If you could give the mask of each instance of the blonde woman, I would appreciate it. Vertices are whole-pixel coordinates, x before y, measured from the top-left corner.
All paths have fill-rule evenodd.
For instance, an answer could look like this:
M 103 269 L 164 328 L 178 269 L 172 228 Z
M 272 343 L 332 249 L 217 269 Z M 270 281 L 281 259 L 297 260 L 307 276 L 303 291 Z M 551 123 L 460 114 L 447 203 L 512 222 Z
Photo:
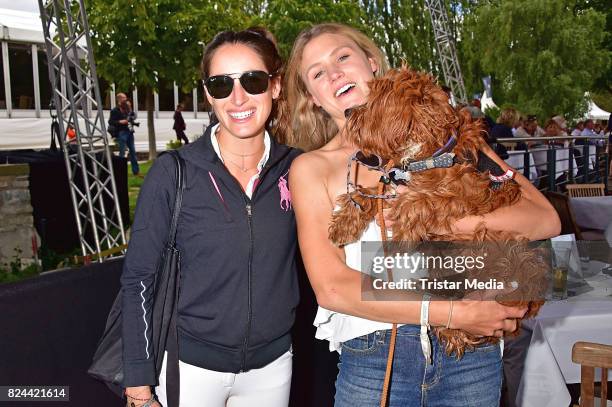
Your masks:
M 497 124 L 491 129 L 489 136 L 491 140 L 497 140 L 500 138 L 510 138 L 514 137 L 515 129 L 520 121 L 520 114 L 515 108 L 504 108 L 501 112 L 497 120 Z M 520 142 L 515 145 L 515 149 L 520 150 L 526 150 L 526 145 L 524 142 Z
M 394 367 L 390 391 L 390 406 L 453 406 L 457 405 L 492 406 L 498 403 L 501 384 L 501 354 L 499 346 L 483 346 L 465 355 L 461 361 L 447 356 L 433 336 L 433 365 L 426 364 L 421 349 L 418 332 L 422 301 L 375 301 L 365 302 L 361 300 L 361 277 L 359 271 L 359 244 L 338 248 L 330 243 L 327 232 L 336 198 L 346 191 L 347 162 L 356 149 L 340 135 L 345 122 L 344 110 L 364 103 L 369 92 L 368 81 L 385 72 L 387 65 L 381 52 L 370 39 L 355 29 L 339 24 L 322 24 L 303 31 L 296 40 L 287 66 L 285 87 L 287 99 L 283 118 L 288 135 L 287 142 L 311 151 L 295 159 L 290 172 L 290 185 L 298 226 L 298 237 L 305 266 L 320 307 L 314 323 L 317 328 L 317 337 L 330 341 L 330 350 L 340 351 L 340 370 L 336 384 L 335 406 L 374 406 L 379 404 L 384 376 L 392 323 L 405 324 L 398 329 Z M 518 232 L 532 239 L 546 238 L 559 232 L 559 221 L 554 211 L 543 196 L 520 174 L 517 179 L 523 190 L 523 198 L 515 205 L 479 218 L 465 218 L 454 225 L 453 232 L 472 231 L 481 220 L 492 229 Z M 466 330 L 477 335 L 502 335 L 515 329 L 515 318 L 521 317 L 526 310 L 506 307 L 494 302 L 459 301 L 455 306 L 450 326 Z M 429 323 L 434 326 L 445 326 L 449 319 L 450 303 L 446 301 L 432 301 L 429 310 Z M 360 171 L 357 183 L 366 187 L 376 185 L 380 174 Z M 508 166 L 492 153 L 487 153 L 506 170 Z

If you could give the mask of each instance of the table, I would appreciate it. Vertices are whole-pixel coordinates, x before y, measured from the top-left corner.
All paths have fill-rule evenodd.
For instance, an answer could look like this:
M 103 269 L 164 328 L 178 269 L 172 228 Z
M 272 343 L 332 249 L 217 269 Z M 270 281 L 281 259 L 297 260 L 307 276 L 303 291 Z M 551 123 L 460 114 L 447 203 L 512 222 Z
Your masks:
M 515 150 L 513 151 L 508 151 L 509 158 L 503 160 L 510 166 L 518 171 L 522 174 L 524 174 L 524 150 Z M 538 174 L 536 166 L 533 155 L 529 152 L 529 175 L 528 179 L 531 181 L 537 180 Z
M 523 374 L 517 397 L 517 405 L 525 407 L 564 407 L 569 405 L 571 398 L 565 383 L 580 383 L 580 365 L 571 362 L 571 350 L 574 343 L 580 340 L 601 343 L 612 344 L 612 277 L 600 272 L 585 279 L 592 290 L 566 300 L 546 303 L 533 323 L 533 333 L 525 361 Z M 600 269 L 606 264 L 598 261 L 590 261 L 589 268 L 591 273 Z
M 566 172 L 569 172 L 569 149 L 565 148 L 555 148 L 556 162 L 556 169 L 555 178 L 557 178 Z M 535 165 L 539 171 L 547 171 L 547 154 L 548 148 L 543 147 L 541 148 L 535 148 L 529 151 L 533 154 Z M 573 175 L 577 175 L 577 165 L 575 159 L 573 159 Z
M 582 197 L 570 198 L 570 204 L 573 210 L 578 226 L 583 228 L 603 230 L 612 223 L 612 196 L 602 196 L 598 197 Z

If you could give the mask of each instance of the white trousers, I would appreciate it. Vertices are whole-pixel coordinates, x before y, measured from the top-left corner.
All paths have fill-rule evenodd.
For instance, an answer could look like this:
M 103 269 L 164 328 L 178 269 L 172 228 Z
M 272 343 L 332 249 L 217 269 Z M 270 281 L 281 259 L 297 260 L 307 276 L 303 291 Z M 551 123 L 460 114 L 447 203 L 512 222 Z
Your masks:
M 255 406 L 278 407 L 287 407 L 289 401 L 292 369 L 292 352 L 288 351 L 272 362 L 261 368 L 239 373 L 227 373 L 208 370 L 179 361 L 180 383 L 180 407 L 251 407 Z M 163 407 L 167 406 L 166 385 L 166 372 L 167 354 L 166 352 L 156 392 L 159 401 Z

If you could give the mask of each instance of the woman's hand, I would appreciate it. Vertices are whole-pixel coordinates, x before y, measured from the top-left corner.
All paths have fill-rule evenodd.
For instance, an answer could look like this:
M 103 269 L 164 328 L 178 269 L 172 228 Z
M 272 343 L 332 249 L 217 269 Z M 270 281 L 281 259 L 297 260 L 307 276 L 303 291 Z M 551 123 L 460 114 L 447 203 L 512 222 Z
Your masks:
M 561 224 L 557 213 L 553 207 L 537 188 L 519 172 L 515 172 L 515 180 L 521 188 L 521 197 L 518 202 L 510 206 L 499 208 L 492 212 L 476 219 L 468 219 L 476 217 L 469 217 L 459 221 L 455 226 L 457 228 L 456 232 L 462 232 L 464 228 L 468 230 L 483 220 L 487 228 L 492 230 L 512 232 L 525 237 L 532 241 L 550 238 L 559 234 L 561 229 Z M 505 171 L 511 168 L 485 144 L 481 150 L 494 161 Z
M 150 386 L 140 386 L 136 387 L 127 387 L 125 390 L 125 394 L 127 398 L 126 407 L 139 407 L 147 403 L 152 397 L 152 392 Z M 155 400 L 150 406 L 153 407 L 161 407 L 161 404 Z
M 516 330 L 517 324 L 516 319 L 522 318 L 527 311 L 527 307 L 519 308 L 505 306 L 493 301 L 469 300 L 455 301 L 452 319 L 450 327 L 454 329 L 461 329 L 475 335 L 503 337 L 504 332 L 510 333 Z

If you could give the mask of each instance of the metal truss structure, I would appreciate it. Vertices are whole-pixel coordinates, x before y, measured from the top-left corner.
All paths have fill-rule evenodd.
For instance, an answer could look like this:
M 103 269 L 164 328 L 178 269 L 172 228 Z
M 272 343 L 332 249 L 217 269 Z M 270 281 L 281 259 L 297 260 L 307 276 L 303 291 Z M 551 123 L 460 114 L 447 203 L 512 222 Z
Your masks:
M 60 138 L 63 149 L 81 247 L 85 260 L 102 260 L 125 249 L 126 240 L 112 164 L 112 158 L 107 139 L 103 110 L 92 47 L 84 0 L 38 0 L 44 35 L 49 72 L 53 93 L 53 98 L 58 117 Z M 68 135 L 68 128 L 74 129 L 74 138 Z
M 466 91 L 463 80 L 453 37 L 452 37 L 444 0 L 425 0 L 425 4 L 430 13 L 431 20 L 435 39 L 437 52 L 438 52 L 446 84 L 449 86 L 454 97 L 454 102 L 467 103 Z

